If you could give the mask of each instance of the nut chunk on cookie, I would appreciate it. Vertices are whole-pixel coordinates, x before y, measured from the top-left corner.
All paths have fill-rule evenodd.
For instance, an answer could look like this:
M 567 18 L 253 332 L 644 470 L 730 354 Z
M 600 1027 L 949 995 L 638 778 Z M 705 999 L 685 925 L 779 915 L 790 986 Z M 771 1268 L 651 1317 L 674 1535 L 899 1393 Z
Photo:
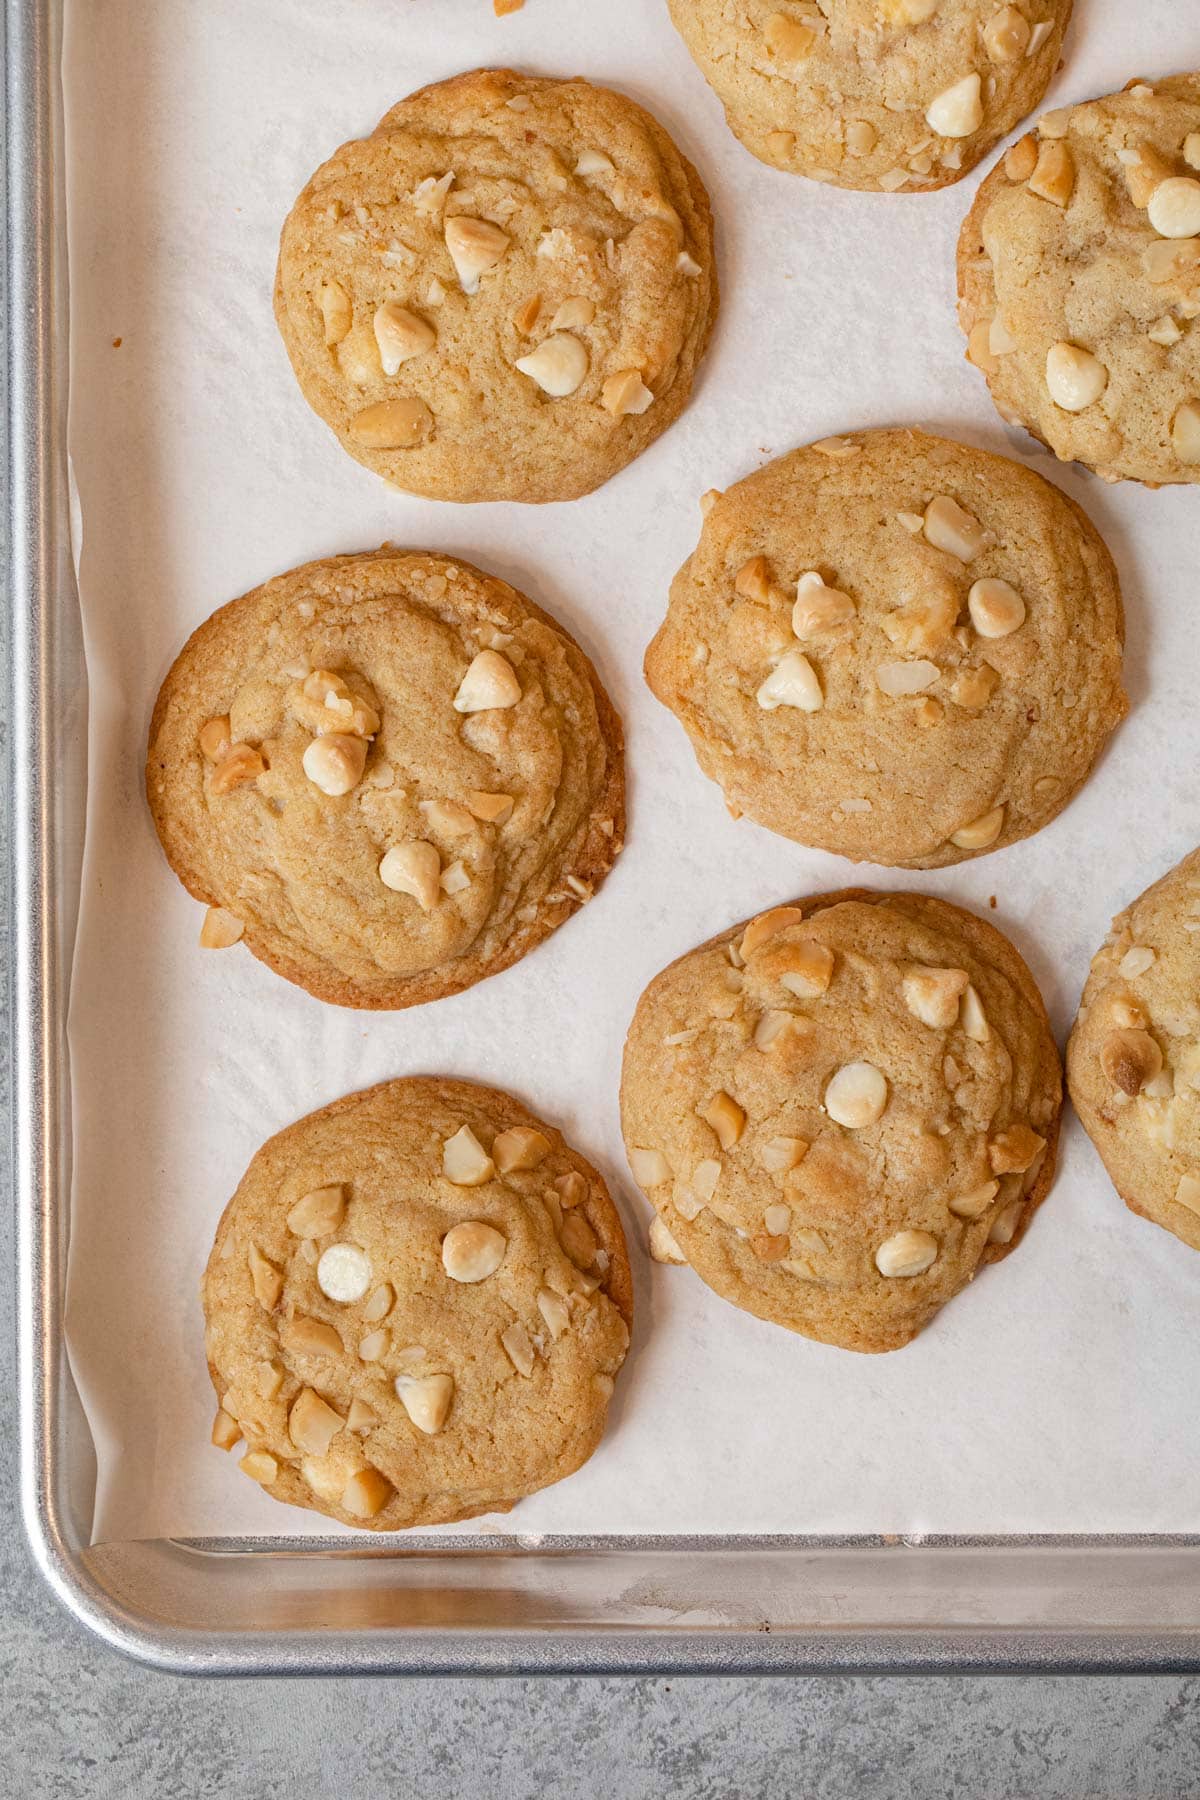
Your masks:
M 996 408 L 1007 422 L 1024 425 L 1063 461 L 1078 460 L 1109 480 L 1133 479 L 1151 486 L 1200 482 L 1200 146 L 1200 74 L 1188 73 L 1148 83 L 1135 80 L 1121 93 L 1043 115 L 1035 131 L 1012 148 L 982 184 L 961 231 L 958 254 L 959 314 L 970 358 L 986 377 Z
M 457 992 L 520 959 L 593 895 L 620 851 L 625 826 L 621 725 L 589 660 L 565 632 L 509 585 L 453 558 L 388 551 L 306 565 L 225 606 L 194 633 L 165 680 L 154 715 L 147 764 L 148 799 L 166 856 L 188 891 L 208 906 L 200 941 L 208 949 L 244 942 L 253 954 L 321 999 L 350 1007 L 401 1008 Z
M 319 169 L 297 200 L 283 228 L 275 289 L 276 318 L 303 395 L 353 457 L 408 492 L 457 501 L 556 501 L 587 494 L 631 461 L 679 417 L 719 307 L 709 200 L 699 177 L 655 119 L 624 96 L 581 80 L 552 80 L 482 69 L 421 90 L 391 109 L 372 136 L 345 145 Z
M 1040 102 L 1058 65 L 1073 0 L 828 0 L 669 0 L 670 13 L 693 57 L 723 103 L 730 128 L 756 157 L 778 168 L 844 187 L 887 192 L 934 190 L 958 180 L 1005 134 Z
M 1200 850 L 1192 852 L 1113 920 L 1111 932 L 1093 959 L 1068 1047 L 1067 1066 L 1072 1101 L 1120 1196 L 1132 1211 L 1164 1228 L 1200 1251 Z
M 600 1175 L 549 1128 L 504 1093 L 452 1079 L 416 1078 L 385 1083 L 314 1112 L 270 1140 L 255 1156 L 221 1219 L 203 1283 L 208 1364 L 219 1405 L 211 1441 L 227 1452 L 244 1441 L 239 1467 L 276 1498 L 373 1531 L 427 1525 L 509 1510 L 522 1498 L 573 1473 L 596 1449 L 629 1340 L 633 1286 L 620 1219 Z
M 1123 614 L 1116 567 L 1091 523 L 1074 503 L 1039 476 L 1003 458 L 913 430 L 879 430 L 826 439 L 780 458 L 715 498 L 707 508 L 697 548 L 674 579 L 666 619 L 645 656 L 647 683 L 684 725 L 703 771 L 719 783 L 732 810 L 802 843 L 890 866 L 934 869 L 1015 842 L 1045 826 L 1078 790 L 1128 705 L 1121 684 Z
M 1040 995 L 1019 953 L 995 928 L 943 900 L 849 889 L 770 910 L 683 956 L 654 980 L 640 999 L 627 1039 L 621 1089 L 622 1124 L 631 1170 L 656 1210 L 650 1253 L 660 1262 L 687 1262 L 719 1296 L 767 1321 L 844 1349 L 876 1353 L 904 1346 L 985 1265 L 1003 1258 L 1019 1241 L 1053 1180 L 1062 1094 L 1061 1068 Z

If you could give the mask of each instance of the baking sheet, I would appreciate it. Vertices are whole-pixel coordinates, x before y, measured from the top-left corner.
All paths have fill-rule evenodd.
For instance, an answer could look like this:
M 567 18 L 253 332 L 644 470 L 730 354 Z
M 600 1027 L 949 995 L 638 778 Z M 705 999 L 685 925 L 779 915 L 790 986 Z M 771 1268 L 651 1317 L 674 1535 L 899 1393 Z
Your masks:
M 633 1248 L 639 1317 L 604 1445 L 579 1475 L 475 1530 L 531 1533 L 1190 1532 L 1200 1529 L 1200 1446 L 1191 1423 L 1200 1364 L 1200 1258 L 1122 1208 L 1073 1117 L 1055 1189 L 1018 1254 L 953 1301 L 910 1348 L 862 1358 L 788 1336 L 717 1301 L 688 1270 L 652 1267 L 644 1252 L 646 1208 L 629 1183 L 617 1123 L 617 1085 L 623 1032 L 643 984 L 673 956 L 758 907 L 848 881 L 926 887 L 992 916 L 1032 962 L 1061 1038 L 1108 916 L 1198 841 L 1195 595 L 1200 516 L 1197 491 L 1114 489 L 1050 459 L 998 421 L 953 320 L 953 244 L 977 177 L 935 196 L 891 198 L 845 194 L 767 171 L 740 149 L 670 25 L 663 0 L 537 0 L 499 21 L 487 0 L 66 0 L 65 76 L 72 324 L 70 447 L 81 518 L 78 552 L 91 694 L 89 824 L 70 1026 L 76 1153 L 68 1298 L 69 1352 L 99 1452 L 94 1538 L 333 1532 L 330 1520 L 277 1506 L 207 1444 L 213 1401 L 204 1363 L 198 1281 L 219 1212 L 264 1137 L 341 1093 L 399 1073 L 449 1071 L 512 1088 L 599 1163 L 619 1193 Z M 286 567 L 390 540 L 458 552 L 507 578 L 557 615 L 594 656 L 628 727 L 632 817 L 627 850 L 597 900 L 519 966 L 454 999 L 391 1017 L 329 1009 L 276 978 L 241 949 L 213 956 L 196 947 L 200 913 L 165 868 L 141 793 L 145 730 L 158 685 L 186 634 L 219 604 Z M 639 661 L 699 527 L 698 497 L 797 443 L 859 425 L 912 422 L 1023 458 L 1084 503 L 1114 549 L 1125 585 L 1133 714 L 1082 796 L 1042 835 L 993 856 L 924 878 L 859 869 L 729 819 L 674 721 L 642 687 Z M 700 169 L 714 197 L 725 304 L 691 408 L 662 441 L 597 494 L 566 506 L 459 508 L 400 496 L 348 460 L 298 395 L 270 314 L 278 226 L 315 164 L 417 85 L 487 61 L 608 82 L 652 107 Z M 1047 106 L 1200 63 L 1200 22 L 1173 0 L 1078 0 L 1067 60 Z

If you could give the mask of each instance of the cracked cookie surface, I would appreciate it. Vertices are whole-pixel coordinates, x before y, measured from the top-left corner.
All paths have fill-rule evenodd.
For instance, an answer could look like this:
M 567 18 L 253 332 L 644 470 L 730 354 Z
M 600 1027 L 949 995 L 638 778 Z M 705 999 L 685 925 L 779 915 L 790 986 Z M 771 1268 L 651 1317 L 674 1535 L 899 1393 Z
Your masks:
M 448 1078 L 409 1078 L 385 1083 L 335 1102 L 276 1135 L 257 1153 L 221 1219 L 203 1282 L 207 1358 L 219 1405 L 212 1441 L 223 1450 L 244 1443 L 239 1467 L 275 1498 L 375 1531 L 446 1522 L 511 1508 L 519 1499 L 574 1472 L 595 1451 L 629 1340 L 633 1288 L 620 1221 L 601 1176 L 559 1134 L 502 1091 Z
M 1169 1231 L 1191 1247 L 1200 1251 L 1200 851 L 1192 852 L 1113 920 L 1111 932 L 1092 962 L 1068 1048 L 1067 1067 L 1072 1101 L 1114 1184 L 1129 1209 Z
M 770 165 L 844 187 L 890 192 L 932 190 L 956 181 L 1041 100 L 1057 68 L 1073 0 L 745 0 L 668 0 L 672 17 L 702 72 L 722 102 L 731 129 L 754 155 Z
M 1124 92 L 1050 113 L 990 171 L 963 226 L 958 251 L 959 312 L 971 359 L 983 372 L 1000 416 L 1033 432 L 1063 461 L 1078 460 L 1109 480 L 1132 479 L 1151 485 L 1200 482 L 1200 75 L 1189 73 L 1149 83 L 1135 82 Z
M 396 1009 L 453 994 L 520 959 L 590 898 L 620 851 L 624 829 L 623 739 L 619 721 L 588 658 L 560 626 L 509 585 L 453 557 L 387 550 L 304 565 L 229 603 L 193 633 L 164 682 L 152 721 L 146 776 L 150 808 L 169 862 L 190 893 L 211 907 L 202 941 L 216 947 L 239 940 L 279 973 L 326 1001 L 349 1006 Z
M 274 300 L 279 327 L 303 394 L 351 455 L 405 491 L 451 500 L 563 501 L 590 492 L 638 455 L 680 415 L 719 305 L 709 201 L 698 175 L 655 120 L 628 98 L 585 81 L 539 79 L 504 70 L 481 70 L 418 91 L 391 110 L 371 136 L 345 145 L 317 171 L 298 199 L 282 231 Z
M 621 1093 L 622 1125 L 632 1170 L 681 1255 L 719 1296 L 767 1321 L 841 1348 L 879 1353 L 904 1346 L 982 1268 L 1016 1247 L 1053 1179 L 1062 1090 L 1059 1060 L 1038 988 L 1018 952 L 998 930 L 947 902 L 923 896 L 848 890 L 772 908 L 685 955 L 657 976 L 640 999 L 626 1044 Z
M 889 866 L 937 868 L 1027 837 L 1056 815 L 1081 785 L 1128 705 L 1121 685 L 1123 614 L 1116 568 L 1090 521 L 1065 494 L 1015 462 L 913 430 L 877 430 L 826 440 L 781 457 L 711 500 L 697 548 L 673 581 L 667 618 L 646 653 L 646 681 L 686 728 L 702 770 L 720 785 L 731 809 L 802 843 Z

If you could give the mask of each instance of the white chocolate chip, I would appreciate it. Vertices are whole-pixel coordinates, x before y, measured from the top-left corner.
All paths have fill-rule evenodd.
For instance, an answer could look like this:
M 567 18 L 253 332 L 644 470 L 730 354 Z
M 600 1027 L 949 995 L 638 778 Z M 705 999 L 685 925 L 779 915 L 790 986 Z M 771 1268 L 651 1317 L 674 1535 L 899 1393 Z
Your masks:
M 987 848 L 997 840 L 1003 828 L 1005 813 L 1005 806 L 998 806 L 965 825 L 950 835 L 950 842 L 960 849 L 977 850 Z
M 941 670 L 933 663 L 923 659 L 909 662 L 899 661 L 885 663 L 876 667 L 875 680 L 881 691 L 891 697 L 905 697 L 923 692 L 938 679 Z
M 506 1254 L 507 1242 L 502 1232 L 482 1221 L 470 1219 L 452 1227 L 442 1241 L 442 1261 L 445 1272 L 451 1280 L 464 1284 L 474 1284 L 489 1278 L 501 1265 Z
M 494 1162 L 484 1149 L 469 1126 L 464 1124 L 454 1135 L 443 1143 L 443 1173 L 448 1180 L 458 1186 L 468 1187 L 481 1185 L 491 1180 L 496 1172 Z
M 774 710 L 781 706 L 793 707 L 809 713 L 822 709 L 823 697 L 818 678 L 806 656 L 797 650 L 786 654 L 756 692 L 757 703 L 764 710 Z
M 1200 234 L 1200 181 L 1192 177 L 1176 176 L 1160 182 L 1151 194 L 1147 209 L 1150 223 L 1159 236 L 1169 239 L 1186 239 Z
M 903 1230 L 890 1237 L 878 1246 L 874 1260 L 881 1275 L 890 1278 L 914 1277 L 927 1271 L 936 1260 L 939 1248 L 937 1238 L 924 1230 Z
M 648 409 L 655 397 L 653 392 L 644 382 L 639 370 L 627 369 L 610 376 L 604 383 L 601 394 L 601 405 L 617 418 L 629 414 L 640 415 Z
M 478 291 L 481 276 L 499 263 L 509 246 L 510 238 L 490 221 L 470 217 L 459 216 L 447 220 L 444 229 L 445 242 L 464 292 L 471 295 Z
M 973 71 L 935 96 L 925 112 L 926 123 L 940 136 L 955 139 L 967 138 L 978 129 L 983 120 L 982 86 L 979 73 Z
M 453 706 L 460 713 L 471 713 L 484 710 L 507 708 L 517 704 L 521 697 L 520 683 L 510 662 L 496 650 L 486 649 L 477 654 L 468 668 L 454 697 Z
M 564 331 L 556 331 L 527 355 L 516 360 L 515 367 L 535 382 L 540 389 L 552 398 L 567 397 L 578 389 L 588 373 L 589 361 L 587 349 L 578 338 Z
M 1024 602 L 1019 592 L 1006 581 L 994 578 L 985 578 L 973 584 L 968 594 L 968 607 L 973 625 L 980 636 L 991 639 L 1003 638 L 1018 630 L 1025 621 L 1026 611 Z
M 394 376 L 403 363 L 426 352 L 436 341 L 436 332 L 428 322 L 395 302 L 388 301 L 379 306 L 374 316 L 374 330 L 384 376 Z
M 350 1304 L 362 1298 L 370 1285 L 371 1271 L 369 1260 L 360 1247 L 348 1243 L 337 1243 L 327 1247 L 316 1266 L 316 1281 L 321 1290 L 329 1299 L 342 1304 Z
M 1175 413 L 1171 429 L 1172 445 L 1179 462 L 1190 466 L 1200 463 L 1200 399 L 1185 402 Z
M 927 540 L 937 548 L 947 552 L 965 563 L 970 562 L 987 543 L 989 534 L 974 516 L 949 496 L 937 496 L 928 503 L 923 516 L 924 529 Z
M 842 1066 L 832 1078 L 825 1090 L 824 1101 L 825 1110 L 831 1119 L 848 1129 L 864 1129 L 876 1123 L 882 1116 L 888 1102 L 888 1088 L 885 1076 L 873 1065 L 863 1060 Z
M 400 1375 L 395 1378 L 395 1391 L 410 1420 L 419 1430 L 428 1435 L 435 1435 L 444 1427 L 454 1397 L 455 1385 L 450 1375 L 442 1373 L 419 1377 Z
M 961 998 L 969 986 L 969 977 L 965 970 L 919 967 L 903 978 L 902 991 L 907 1011 L 932 1029 L 949 1029 L 958 1021 Z
M 672 1178 L 672 1170 L 663 1153 L 657 1149 L 632 1147 L 628 1153 L 628 1159 L 635 1179 L 643 1190 L 669 1182 Z
M 958 1217 L 970 1220 L 978 1219 L 987 1209 L 998 1193 L 1000 1184 L 998 1179 L 993 1179 L 976 1188 L 955 1197 L 949 1203 L 949 1211 Z
M 1045 371 L 1047 388 L 1054 403 L 1068 412 L 1081 412 L 1096 402 L 1104 392 L 1108 382 L 1108 374 L 1103 364 L 1087 350 L 1065 341 L 1059 341 L 1047 353 Z
M 428 912 L 436 905 L 440 891 L 441 859 L 436 846 L 424 841 L 415 841 L 392 847 L 385 854 L 379 866 L 379 876 L 384 885 L 393 891 L 414 897 L 423 911 Z
M 342 797 L 352 792 L 362 778 L 367 754 L 367 741 L 362 737 L 338 734 L 328 734 L 313 738 L 302 755 L 302 767 L 307 778 L 323 793 L 331 797 Z
M 822 633 L 848 622 L 854 618 L 856 610 L 853 600 L 841 590 L 827 586 L 816 571 L 802 574 L 797 582 L 797 597 L 792 610 L 792 629 L 795 636 L 802 639 Z

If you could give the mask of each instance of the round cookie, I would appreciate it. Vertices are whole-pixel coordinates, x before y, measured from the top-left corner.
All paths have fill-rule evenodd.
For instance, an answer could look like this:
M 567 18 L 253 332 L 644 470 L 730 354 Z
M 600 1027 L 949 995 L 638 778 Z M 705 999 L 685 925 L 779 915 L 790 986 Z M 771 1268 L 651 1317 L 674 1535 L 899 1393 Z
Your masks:
M 655 119 L 625 96 L 581 80 L 538 79 L 503 70 L 481 70 L 420 90 L 391 110 L 371 136 L 345 145 L 316 172 L 283 227 L 275 291 L 276 318 L 303 394 L 353 457 L 408 492 L 457 501 L 556 501 L 588 494 L 636 457 L 680 415 L 719 306 L 709 201 L 699 177 Z
M 223 1450 L 246 1444 L 239 1466 L 276 1498 L 374 1531 L 440 1523 L 500 1510 L 575 1471 L 595 1451 L 629 1340 L 633 1288 L 619 1216 L 597 1171 L 511 1096 L 471 1083 L 436 1077 L 389 1081 L 335 1102 L 274 1136 L 255 1156 L 220 1221 L 203 1282 L 207 1358 L 219 1405 L 212 1440 Z
M 1040 102 L 1057 68 L 1073 0 L 744 0 L 734 8 L 724 0 L 669 0 L 670 13 L 693 56 L 724 106 L 729 126 L 753 155 L 772 166 L 838 186 L 875 191 L 928 191 L 956 182 Z
M 1200 1251 L 1200 934 L 1200 849 L 1188 855 L 1114 920 L 1109 935 L 1092 962 L 1066 1055 L 1071 1099 L 1121 1198 L 1132 1211 L 1164 1228 Z
M 983 371 L 1000 416 L 1041 438 L 1060 460 L 1083 462 L 1107 480 L 1134 479 L 1152 486 L 1200 481 L 1200 266 L 1200 75 L 1187 73 L 1049 114 L 989 172 L 963 225 L 958 252 L 959 314 L 971 360 Z
M 667 617 L 646 654 L 646 681 L 683 722 L 703 771 L 719 783 L 731 810 L 805 844 L 893 867 L 940 867 L 1029 836 L 1056 815 L 1080 786 L 1128 705 L 1120 684 L 1124 615 L 1113 561 L 1089 520 L 1066 495 L 1015 462 L 912 430 L 881 430 L 821 441 L 775 461 L 709 501 L 698 547 L 674 579 Z
M 200 942 L 218 948 L 242 938 L 255 956 L 320 999 L 357 1008 L 402 1008 L 450 995 L 516 962 L 591 897 L 621 849 L 625 823 L 622 727 L 589 660 L 562 628 L 506 583 L 447 555 L 386 550 L 309 564 L 277 578 L 219 610 L 191 636 L 164 682 L 152 720 L 146 775 L 149 805 L 168 861 L 190 893 L 211 907 Z
M 633 1173 L 658 1213 L 659 1231 L 717 1294 L 760 1318 L 845 1349 L 876 1353 L 904 1346 L 986 1264 L 1000 1260 L 1018 1243 L 1052 1182 L 1061 1107 L 1061 1070 L 1041 997 L 1019 953 L 996 929 L 953 905 L 926 896 L 848 890 L 781 906 L 724 932 L 663 970 L 640 999 L 626 1044 L 621 1094 L 623 1130 Z

